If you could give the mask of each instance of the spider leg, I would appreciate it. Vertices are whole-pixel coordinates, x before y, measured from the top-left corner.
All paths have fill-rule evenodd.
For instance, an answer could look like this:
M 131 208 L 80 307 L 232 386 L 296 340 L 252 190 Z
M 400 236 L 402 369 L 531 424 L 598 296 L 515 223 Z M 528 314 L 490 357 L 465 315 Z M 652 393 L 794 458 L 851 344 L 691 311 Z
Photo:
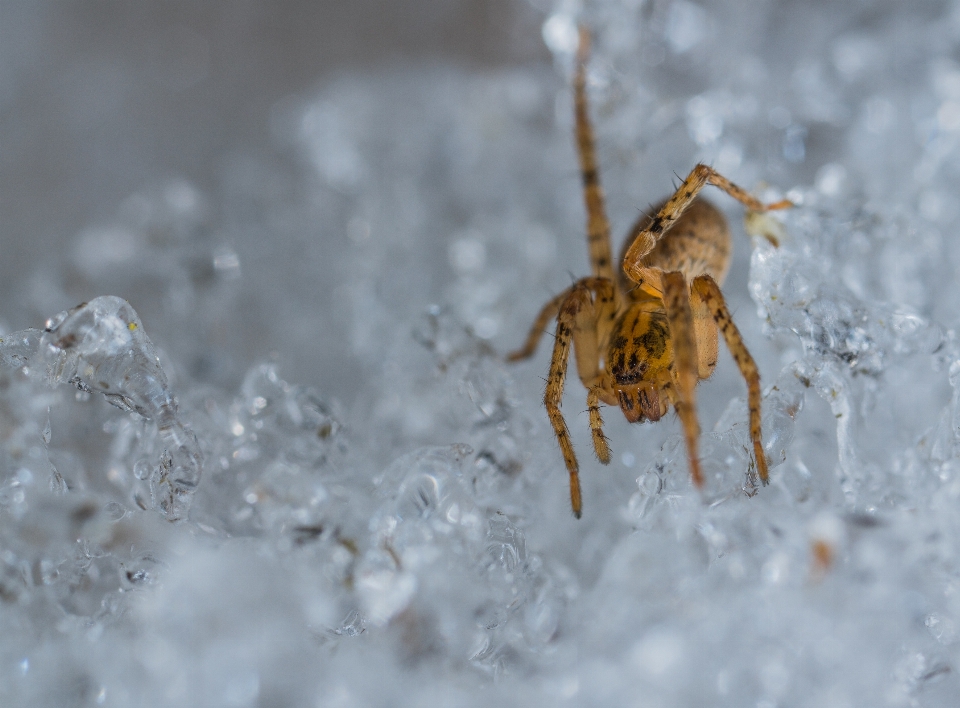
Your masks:
M 757 212 L 788 208 L 794 205 L 786 199 L 772 204 L 764 204 L 708 166 L 701 163 L 695 167 L 669 200 L 663 206 L 644 231 L 638 234 L 624 256 L 623 263 L 623 271 L 632 281 L 642 285 L 649 281 L 652 287 L 660 291 L 656 270 L 643 265 L 643 259 L 683 213 L 705 185 L 711 184 L 721 189 L 747 207 L 750 211 Z
M 507 361 L 514 362 L 529 358 L 534 354 L 540 339 L 545 332 L 547 325 L 558 313 L 561 305 L 570 295 L 575 286 L 571 286 L 545 304 L 532 325 L 525 342 L 521 348 L 510 353 L 506 357 Z
M 603 190 L 600 183 L 594 136 L 589 117 L 586 87 L 586 63 L 589 55 L 590 39 L 588 31 L 581 26 L 574 85 L 576 138 L 582 178 L 584 198 L 587 214 L 587 233 L 589 254 L 593 272 L 595 276 L 613 279 L 613 268 L 611 250 L 610 227 L 605 211 Z
M 704 482 L 698 454 L 698 441 L 700 431 L 695 402 L 695 388 L 698 378 L 697 353 L 689 291 L 683 274 L 677 271 L 662 274 L 664 300 L 674 351 L 673 377 L 676 385 L 673 402 L 683 426 L 692 479 L 695 486 L 702 487 Z
M 597 458 L 603 464 L 609 464 L 610 460 L 610 452 L 607 439 L 602 430 L 603 422 L 599 408 L 600 398 L 600 389 L 599 385 L 594 385 L 588 390 L 587 401 L 594 447 Z
M 506 361 L 515 362 L 529 358 L 534 354 L 540 339 L 546 331 L 547 323 L 557 315 L 562 304 L 577 287 L 584 287 L 596 293 L 595 307 L 601 335 L 609 331 L 616 316 L 617 306 L 617 293 L 612 281 L 605 278 L 584 278 L 563 291 L 544 305 L 531 327 L 524 345 L 506 356 Z
M 700 275 L 693 280 L 692 288 L 694 296 L 702 300 L 710 310 L 740 371 L 746 382 L 748 391 L 749 425 L 759 477 L 765 486 L 768 482 L 768 469 L 762 443 L 761 416 L 761 394 L 759 370 L 730 315 L 720 288 L 710 275 Z
M 605 278 L 588 278 L 581 281 L 582 286 L 591 290 L 596 294 L 591 307 L 582 307 L 574 317 L 573 342 L 578 374 L 583 384 L 588 390 L 587 401 L 594 448 L 598 460 L 603 464 L 608 464 L 610 459 L 609 445 L 602 429 L 603 423 L 599 408 L 601 398 L 610 399 L 613 394 L 609 392 L 609 386 L 600 370 L 600 345 L 609 335 L 616 314 L 615 289 L 613 282 Z
M 571 504 L 575 517 L 580 518 L 582 511 L 582 500 L 579 479 L 579 468 L 566 423 L 560 410 L 568 364 L 571 342 L 575 342 L 578 365 L 582 379 L 585 372 L 590 376 L 583 382 L 591 388 L 596 378 L 599 363 L 596 336 L 596 321 L 589 287 L 582 280 L 572 288 L 570 293 L 560 306 L 554 345 L 544 398 L 544 403 L 569 474 Z

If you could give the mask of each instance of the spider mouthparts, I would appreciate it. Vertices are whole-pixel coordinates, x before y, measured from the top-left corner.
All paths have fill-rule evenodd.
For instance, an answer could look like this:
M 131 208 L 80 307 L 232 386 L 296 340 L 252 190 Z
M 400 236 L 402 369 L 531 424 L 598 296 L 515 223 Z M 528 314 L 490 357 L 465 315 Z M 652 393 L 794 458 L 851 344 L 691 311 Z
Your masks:
M 660 403 L 658 390 L 654 388 L 649 389 L 641 389 L 640 398 L 643 414 L 646 418 L 654 422 L 659 420 L 662 416 L 662 412 Z
M 619 404 L 622 412 L 626 419 L 631 423 L 643 422 L 644 415 L 639 398 L 639 390 L 630 391 L 621 389 L 618 393 Z

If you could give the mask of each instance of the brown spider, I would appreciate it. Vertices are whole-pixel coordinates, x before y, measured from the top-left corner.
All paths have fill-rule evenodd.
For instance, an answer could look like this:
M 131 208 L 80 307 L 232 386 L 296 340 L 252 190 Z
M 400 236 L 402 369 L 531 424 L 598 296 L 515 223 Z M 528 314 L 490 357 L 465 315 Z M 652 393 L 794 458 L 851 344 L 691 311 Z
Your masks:
M 699 163 L 670 198 L 660 205 L 654 218 L 643 216 L 631 228 L 620 260 L 623 270 L 615 275 L 611 258 L 610 230 L 600 183 L 586 93 L 586 63 L 589 51 L 589 34 L 581 28 L 574 83 L 576 135 L 587 214 L 587 242 L 594 276 L 581 279 L 543 306 L 522 348 L 507 356 L 510 362 L 531 357 L 550 318 L 557 317 L 556 335 L 544 401 L 570 476 L 571 503 L 575 516 L 580 519 L 582 507 L 577 461 L 565 421 L 560 411 L 570 346 L 573 341 L 578 374 L 586 389 L 594 449 L 602 464 L 610 462 L 609 446 L 603 431 L 599 403 L 619 407 L 629 422 L 658 421 L 673 404 L 683 426 L 693 483 L 700 488 L 704 482 L 698 455 L 699 424 L 695 407 L 695 383 L 712 376 L 718 356 L 718 327 L 747 384 L 750 432 L 758 474 L 763 485 L 769 482 L 761 435 L 761 396 L 759 371 L 730 315 L 720 288 L 729 266 L 730 234 L 723 214 L 697 194 L 707 183 L 718 187 L 756 213 L 793 206 L 787 199 L 767 206 L 707 166 Z

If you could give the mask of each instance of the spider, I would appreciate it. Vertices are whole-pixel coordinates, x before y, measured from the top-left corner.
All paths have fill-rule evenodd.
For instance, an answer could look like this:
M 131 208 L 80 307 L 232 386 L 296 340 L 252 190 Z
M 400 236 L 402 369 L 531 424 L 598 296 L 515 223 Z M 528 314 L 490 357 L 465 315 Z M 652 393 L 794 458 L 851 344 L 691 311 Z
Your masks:
M 586 65 L 589 52 L 589 33 L 581 27 L 574 80 L 575 129 L 587 216 L 587 241 L 593 276 L 580 279 L 546 304 L 536 319 L 522 348 L 508 355 L 509 362 L 531 357 L 550 319 L 557 317 L 555 342 L 543 400 L 569 474 L 571 503 L 574 515 L 581 518 L 582 506 L 578 463 L 560 407 L 572 342 L 579 377 L 586 388 L 589 419 L 595 453 L 601 464 L 610 463 L 610 449 L 602 427 L 600 403 L 619 407 L 629 422 L 658 421 L 672 404 L 682 424 L 693 484 L 699 488 L 705 483 L 698 455 L 699 424 L 695 406 L 695 384 L 712 376 L 718 356 L 718 329 L 747 384 L 750 435 L 760 481 L 767 485 L 768 471 L 761 437 L 761 395 L 759 371 L 731 317 L 720 288 L 728 269 L 730 258 L 730 232 L 722 212 L 697 195 L 707 183 L 718 187 L 755 213 L 794 206 L 787 200 L 765 205 L 708 166 L 698 163 L 672 196 L 657 206 L 655 216 L 641 216 L 631 229 L 620 257 L 621 271 L 615 274 L 611 257 L 610 229 L 604 206 L 586 92 Z

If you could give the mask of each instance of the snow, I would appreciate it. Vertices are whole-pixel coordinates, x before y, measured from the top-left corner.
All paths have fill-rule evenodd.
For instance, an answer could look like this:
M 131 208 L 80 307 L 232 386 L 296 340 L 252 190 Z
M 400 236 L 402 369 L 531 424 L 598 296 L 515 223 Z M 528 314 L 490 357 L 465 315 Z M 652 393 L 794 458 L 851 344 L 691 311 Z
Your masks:
M 43 312 L 22 329 L 0 328 L 0 702 L 5 705 L 214 706 L 518 705 L 950 706 L 960 687 L 960 347 L 956 337 L 960 140 L 960 5 L 943 2 L 762 3 L 623 0 L 544 7 L 543 36 L 556 65 L 477 70 L 432 63 L 346 73 L 277 102 L 263 130 L 270 160 L 233 147 L 217 190 L 176 175 L 131 190 L 109 219 L 76 225 L 60 247 L 24 265 L 0 312 L 5 323 Z M 508 366 L 502 355 L 520 344 L 542 303 L 586 272 L 583 210 L 573 149 L 570 65 L 578 20 L 594 31 L 589 87 L 609 212 L 617 235 L 700 160 L 769 201 L 789 197 L 797 208 L 745 221 L 742 206 L 713 191 L 734 229 L 735 255 L 723 292 L 764 378 L 763 430 L 772 483 L 760 486 L 751 461 L 744 384 L 728 355 L 698 391 L 705 489 L 693 488 L 677 419 L 630 427 L 614 409 L 603 409 L 614 458 L 608 468 L 591 459 L 584 389 L 570 376 L 563 409 L 583 464 L 584 514 L 579 522 L 570 514 L 565 468 L 541 403 L 548 346 L 530 362 Z

